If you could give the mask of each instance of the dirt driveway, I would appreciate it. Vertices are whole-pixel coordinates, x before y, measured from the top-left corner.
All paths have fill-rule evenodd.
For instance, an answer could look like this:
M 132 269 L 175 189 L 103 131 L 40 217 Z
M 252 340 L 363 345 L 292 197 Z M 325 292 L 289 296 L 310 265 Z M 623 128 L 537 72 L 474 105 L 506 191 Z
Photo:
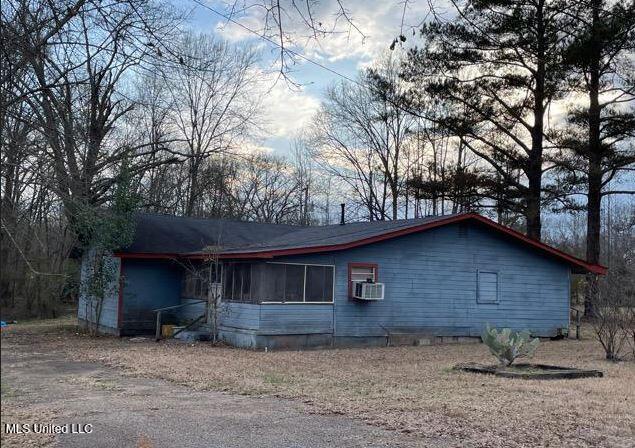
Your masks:
M 332 446 L 353 447 L 415 446 L 413 439 L 393 431 L 382 430 L 345 417 L 313 414 L 301 403 L 281 399 L 248 397 L 209 391 L 198 391 L 162 380 L 125 376 L 113 369 L 92 363 L 72 361 L 59 352 L 40 352 L 27 350 L 27 346 L 2 341 L 2 383 L 3 447 L 16 446 L 107 447 L 326 447 Z M 54 437 L 5 433 L 4 423 L 92 424 L 92 434 L 61 434 Z

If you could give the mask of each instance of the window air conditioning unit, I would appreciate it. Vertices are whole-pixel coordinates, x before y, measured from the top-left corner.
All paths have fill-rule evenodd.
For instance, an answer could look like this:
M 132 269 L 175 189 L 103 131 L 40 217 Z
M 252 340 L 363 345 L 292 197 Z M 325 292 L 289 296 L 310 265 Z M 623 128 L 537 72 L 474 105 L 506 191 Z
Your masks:
M 375 301 L 384 299 L 384 283 L 357 282 L 353 282 L 353 297 L 360 300 Z

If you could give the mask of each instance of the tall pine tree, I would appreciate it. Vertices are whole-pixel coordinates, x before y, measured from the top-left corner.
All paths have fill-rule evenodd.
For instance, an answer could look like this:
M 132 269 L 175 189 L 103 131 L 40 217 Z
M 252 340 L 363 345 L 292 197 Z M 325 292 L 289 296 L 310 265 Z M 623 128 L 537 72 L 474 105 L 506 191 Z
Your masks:
M 635 135 L 635 2 L 613 2 L 602 0 L 584 0 L 578 4 L 571 33 L 573 38 L 566 52 L 565 62 L 569 65 L 573 89 L 587 99 L 571 109 L 568 118 L 568 127 L 560 140 L 565 152 L 558 159 L 561 170 L 569 174 L 568 180 L 587 192 L 587 224 L 586 255 L 587 261 L 598 264 L 601 260 L 600 242 L 602 198 L 615 193 L 634 193 L 632 186 L 624 190 L 609 188 L 610 182 L 626 170 L 634 171 L 635 157 L 634 139 Z M 596 279 L 590 276 L 585 304 L 586 314 L 593 314 L 593 297 Z
M 433 112 L 424 112 L 427 119 L 435 120 L 462 137 L 465 145 L 492 167 L 492 177 L 505 184 L 508 197 L 501 202 L 525 216 L 527 236 L 539 240 L 541 236 L 541 208 L 543 201 L 543 175 L 545 171 L 545 157 L 546 113 L 551 102 L 562 97 L 564 90 L 564 78 L 562 59 L 564 40 L 563 30 L 570 15 L 564 13 L 570 8 L 567 2 L 559 0 L 475 0 L 457 6 L 457 18 L 450 22 L 438 21 L 424 26 L 421 31 L 423 46 L 410 51 L 404 70 L 405 79 L 414 83 L 413 101 L 428 101 L 430 96 L 446 105 L 445 109 L 453 111 L 453 116 L 435 117 Z

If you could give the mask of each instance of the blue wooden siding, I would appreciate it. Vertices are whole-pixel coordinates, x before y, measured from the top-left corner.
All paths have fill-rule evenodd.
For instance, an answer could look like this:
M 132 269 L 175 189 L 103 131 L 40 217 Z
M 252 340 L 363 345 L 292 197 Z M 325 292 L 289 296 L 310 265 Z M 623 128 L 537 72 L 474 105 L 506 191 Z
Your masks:
M 181 279 L 182 271 L 179 266 L 170 261 L 158 260 L 124 259 L 123 264 L 124 287 L 123 292 L 123 328 L 138 331 L 154 329 L 156 315 L 151 311 L 154 309 L 176 305 L 180 304 Z
M 259 334 L 263 335 L 286 334 L 303 334 L 326 333 L 333 333 L 333 304 L 264 304 L 260 306 L 260 321 Z
M 260 309 L 261 305 L 244 303 L 228 302 L 223 302 L 219 314 L 219 322 L 220 326 L 244 330 L 258 330 L 260 326 Z
M 336 264 L 336 288 L 334 310 L 334 332 L 336 336 L 351 337 L 386 336 L 388 332 L 423 332 L 447 335 L 479 335 L 486 323 L 496 326 L 530 330 L 539 335 L 552 335 L 560 328 L 568 326 L 569 306 L 569 270 L 568 266 L 477 225 L 456 224 L 345 251 L 321 255 L 287 257 L 275 260 L 279 261 Z M 386 285 L 385 300 L 376 302 L 361 302 L 347 298 L 348 262 L 378 263 L 379 281 Z M 498 303 L 481 303 L 477 301 L 477 271 L 498 273 Z M 280 325 L 288 325 L 290 330 L 297 328 L 297 321 L 280 319 Z M 307 313 L 316 312 L 311 308 L 306 308 Z
M 120 259 L 115 257 L 106 257 L 104 264 L 108 266 L 108 272 L 110 272 L 111 280 L 106 287 L 99 318 L 99 325 L 105 331 L 116 331 L 118 320 L 119 282 Z M 88 286 L 89 278 L 91 274 L 90 267 L 94 252 L 90 251 L 82 258 L 80 269 L 80 291 L 78 305 L 78 319 L 93 323 L 97 320 L 97 300 L 91 296 Z

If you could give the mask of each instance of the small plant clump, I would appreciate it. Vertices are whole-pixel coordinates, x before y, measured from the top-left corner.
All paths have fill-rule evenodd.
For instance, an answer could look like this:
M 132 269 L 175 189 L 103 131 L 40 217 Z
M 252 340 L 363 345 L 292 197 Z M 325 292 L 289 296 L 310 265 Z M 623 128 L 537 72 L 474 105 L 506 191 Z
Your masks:
M 530 332 L 526 330 L 519 332 L 515 332 L 508 328 L 499 331 L 488 324 L 483 332 L 481 337 L 483 342 L 497 359 L 502 366 L 510 366 L 516 359 L 526 357 L 532 357 L 540 342 L 538 338 L 531 338 Z

